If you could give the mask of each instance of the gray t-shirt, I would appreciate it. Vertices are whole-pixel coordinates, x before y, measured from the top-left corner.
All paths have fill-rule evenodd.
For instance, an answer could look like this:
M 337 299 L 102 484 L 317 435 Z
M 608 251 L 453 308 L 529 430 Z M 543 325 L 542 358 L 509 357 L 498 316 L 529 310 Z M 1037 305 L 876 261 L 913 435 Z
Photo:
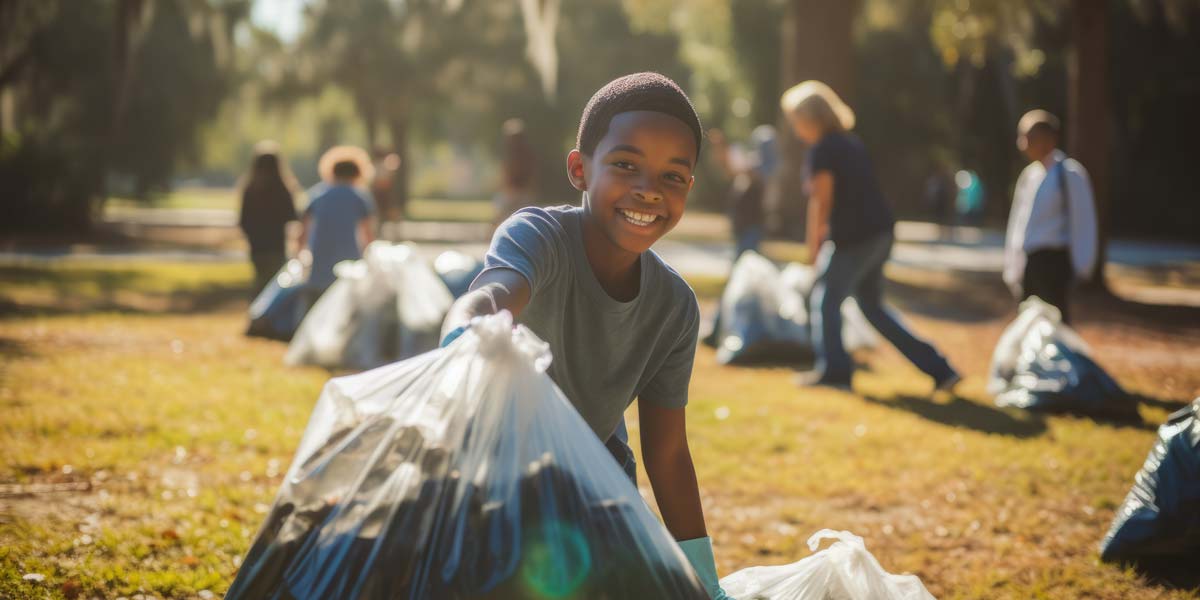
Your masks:
M 582 237 L 582 208 L 565 206 L 547 208 L 525 208 L 516 212 L 497 229 L 485 259 L 485 271 L 498 268 L 514 269 L 529 281 L 532 297 L 518 319 L 549 344 L 553 357 L 548 373 L 602 441 L 610 437 L 621 421 L 624 411 L 635 398 L 668 408 L 686 407 L 698 333 L 700 309 L 689 285 L 652 250 L 641 254 L 641 281 L 638 296 L 630 302 L 619 302 L 607 294 L 597 280 L 586 257 Z

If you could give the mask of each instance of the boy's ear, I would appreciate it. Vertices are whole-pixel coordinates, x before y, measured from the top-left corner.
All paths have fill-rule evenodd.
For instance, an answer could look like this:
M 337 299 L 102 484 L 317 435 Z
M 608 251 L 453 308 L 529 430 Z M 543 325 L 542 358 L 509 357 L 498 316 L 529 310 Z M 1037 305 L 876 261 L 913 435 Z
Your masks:
M 568 155 L 567 160 L 567 172 L 569 180 L 573 187 L 580 191 L 587 191 L 586 171 L 585 169 L 586 157 L 579 149 L 572 149 Z

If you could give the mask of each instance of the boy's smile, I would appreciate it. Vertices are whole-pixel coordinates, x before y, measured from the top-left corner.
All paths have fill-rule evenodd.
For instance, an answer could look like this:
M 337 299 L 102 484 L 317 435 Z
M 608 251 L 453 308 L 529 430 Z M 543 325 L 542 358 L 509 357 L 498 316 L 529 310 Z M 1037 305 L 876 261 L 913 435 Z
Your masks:
M 576 188 L 587 191 L 586 222 L 618 249 L 634 255 L 642 253 L 677 224 L 684 211 L 687 195 L 694 181 L 692 173 L 697 150 L 692 130 L 682 121 L 672 116 L 652 111 L 630 111 L 613 117 L 605 134 L 590 157 L 574 150 L 568 158 L 568 174 Z

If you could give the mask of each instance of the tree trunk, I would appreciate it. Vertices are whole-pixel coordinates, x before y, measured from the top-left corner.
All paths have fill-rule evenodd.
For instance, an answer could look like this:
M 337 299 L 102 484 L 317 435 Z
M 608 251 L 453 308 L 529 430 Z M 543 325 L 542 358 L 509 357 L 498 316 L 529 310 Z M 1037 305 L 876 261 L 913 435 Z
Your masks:
M 827 83 L 853 108 L 856 76 L 853 36 L 853 26 L 860 7 L 860 0 L 791 0 L 783 23 L 781 88 L 785 90 L 802 81 L 814 79 Z M 793 237 L 801 237 L 804 231 L 805 209 L 802 180 L 802 168 L 806 149 L 790 132 L 790 127 L 784 119 L 779 127 L 787 134 L 780 136 L 783 169 L 779 169 L 777 184 L 782 193 L 776 196 L 778 204 L 774 211 L 778 218 L 775 223 L 767 223 L 778 233 Z
M 1090 175 L 1094 191 L 1098 224 L 1098 258 L 1093 277 L 1093 283 L 1102 289 L 1107 289 L 1104 277 L 1104 266 L 1106 259 L 1106 245 L 1110 223 L 1110 135 L 1111 116 L 1108 77 L 1108 3 L 1094 0 L 1071 0 L 1072 30 L 1072 47 L 1068 56 L 1068 88 L 1067 151 L 1084 165 Z

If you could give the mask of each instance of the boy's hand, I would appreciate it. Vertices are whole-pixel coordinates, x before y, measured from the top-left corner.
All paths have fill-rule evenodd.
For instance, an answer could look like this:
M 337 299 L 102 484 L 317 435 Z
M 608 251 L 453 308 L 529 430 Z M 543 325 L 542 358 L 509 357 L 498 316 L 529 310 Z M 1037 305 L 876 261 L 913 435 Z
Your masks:
M 706 591 L 713 600 L 732 600 L 723 590 L 720 586 L 716 571 L 715 560 L 713 553 L 711 540 L 708 536 L 691 540 L 679 541 L 678 544 L 698 576 Z

